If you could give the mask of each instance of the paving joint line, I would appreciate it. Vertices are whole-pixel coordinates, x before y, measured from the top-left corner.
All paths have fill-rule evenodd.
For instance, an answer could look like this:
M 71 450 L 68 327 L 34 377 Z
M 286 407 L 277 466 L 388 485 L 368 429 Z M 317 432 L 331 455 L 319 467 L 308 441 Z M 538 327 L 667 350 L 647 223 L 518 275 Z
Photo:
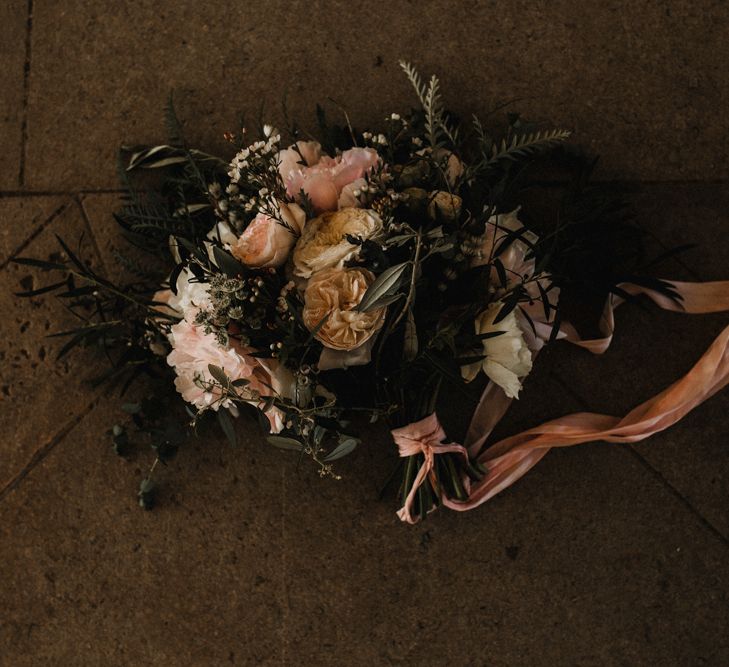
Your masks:
M 33 0 L 28 0 L 27 5 L 26 35 L 25 38 L 25 54 L 23 84 L 23 97 L 22 110 L 21 133 L 21 148 L 18 178 L 18 182 L 21 189 L 25 184 L 25 170 L 28 136 L 28 110 L 31 67 L 32 45 L 33 9 Z
M 282 639 L 281 643 L 282 649 L 282 665 L 286 667 L 288 659 L 289 629 L 289 625 L 290 603 L 287 576 L 288 576 L 288 563 L 286 553 L 286 508 L 287 502 L 286 495 L 287 465 L 281 465 L 282 474 L 281 487 L 281 555 L 282 561 L 281 565 L 282 573 L 282 616 L 281 631 Z
M 70 207 L 70 202 L 65 202 L 50 214 L 48 218 L 37 227 L 11 254 L 7 259 L 0 263 L 0 271 L 5 269 L 8 265 L 18 254 L 22 252 L 46 229 L 63 213 Z
M 0 503 L 14 490 L 19 487 L 22 482 L 55 448 L 62 441 L 69 435 L 98 404 L 105 392 L 101 392 L 79 413 L 70 420 L 53 436 L 45 443 L 35 450 L 28 461 L 23 467 L 5 486 L 0 489 Z
M 35 190 L 22 188 L 14 190 L 0 190 L 0 198 L 48 196 L 71 196 L 91 194 L 123 194 L 127 191 L 122 188 L 85 188 L 66 190 L 43 189 Z M 606 185 L 641 186 L 654 187 L 684 185 L 693 186 L 729 185 L 729 179 L 688 179 L 662 180 L 635 179 L 631 180 L 594 180 L 593 185 Z M 534 182 L 536 186 L 551 187 L 564 186 L 568 181 L 552 180 Z
M 725 535 L 705 517 L 698 510 L 691 502 L 644 457 L 637 451 L 634 445 L 627 443 L 612 443 L 618 445 L 620 449 L 628 452 L 634 456 L 653 476 L 658 481 L 693 514 L 706 529 L 718 539 L 724 546 L 729 547 L 729 537 Z M 590 407 L 586 400 L 571 387 L 562 377 L 559 373 L 553 372 L 554 379 L 562 386 L 563 390 L 574 398 L 584 410 L 589 410 Z
M 79 208 L 86 228 L 91 239 L 91 243 L 101 265 L 105 271 L 109 274 L 109 269 L 100 250 L 100 248 L 89 217 L 83 204 L 83 200 L 80 194 L 77 194 L 74 200 Z
M 0 190 L 0 199 L 5 198 L 26 198 L 56 196 L 66 196 L 70 197 L 99 194 L 123 194 L 127 191 L 123 189 L 102 188 L 97 189 L 61 190 L 30 190 L 26 189 L 10 190 Z

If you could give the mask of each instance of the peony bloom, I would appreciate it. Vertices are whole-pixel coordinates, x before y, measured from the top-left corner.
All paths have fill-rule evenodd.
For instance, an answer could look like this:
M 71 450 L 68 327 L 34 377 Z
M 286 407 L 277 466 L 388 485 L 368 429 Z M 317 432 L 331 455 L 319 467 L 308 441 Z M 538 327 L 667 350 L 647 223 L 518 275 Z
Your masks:
M 278 208 L 281 219 L 289 225 L 289 229 L 273 218 L 262 213 L 258 214 L 235 242 L 231 244 L 231 253 L 245 265 L 253 268 L 278 267 L 284 264 L 305 224 L 305 212 L 296 204 L 292 203 L 288 204 L 280 203 Z
M 484 360 L 462 367 L 461 372 L 466 382 L 472 381 L 481 369 L 496 384 L 502 388 L 508 397 L 517 398 L 522 386 L 521 381 L 532 369 L 532 356 L 518 323 L 515 310 L 498 323 L 493 323 L 502 308 L 502 302 L 494 302 L 475 319 L 475 331 L 477 335 L 496 332 L 504 332 L 499 335 L 482 340 Z
M 293 253 L 294 275 L 308 279 L 313 273 L 329 268 L 342 268 L 346 261 L 357 256 L 360 246 L 349 242 L 348 236 L 357 237 L 363 240 L 376 239 L 383 231 L 382 221 L 375 211 L 351 208 L 346 208 L 335 212 L 325 213 L 309 221 L 295 247 Z
M 317 213 L 336 210 L 340 205 L 340 197 L 345 187 L 362 178 L 378 164 L 379 157 L 376 151 L 370 148 L 353 148 L 343 152 L 341 156 L 334 158 L 321 154 L 321 147 L 315 142 L 297 142 L 302 155 L 292 148 L 279 152 L 279 172 L 290 197 L 298 198 L 303 189 Z M 345 202 L 350 202 L 351 188 L 345 194 Z M 303 155 L 305 164 L 301 164 Z
M 386 308 L 379 308 L 365 313 L 354 310 L 375 278 L 373 274 L 366 269 L 354 268 L 343 269 L 331 268 L 319 272 L 311 278 L 305 290 L 303 316 L 305 325 L 312 331 L 319 327 L 315 337 L 327 348 L 342 351 L 352 351 L 369 341 L 383 325 Z
M 234 403 L 229 399 L 221 401 L 221 390 L 210 385 L 213 381 L 208 368 L 210 364 L 220 367 L 231 380 L 246 379 L 250 382 L 240 392 L 256 392 L 259 397 L 270 396 L 272 392 L 285 397 L 293 391 L 294 379 L 289 370 L 274 360 L 262 360 L 250 356 L 251 350 L 240 346 L 235 340 L 229 348 L 221 347 L 213 334 L 206 334 L 202 328 L 184 320 L 171 327 L 169 337 L 173 349 L 167 357 L 168 364 L 174 368 L 176 373 L 175 386 L 185 401 L 195 406 L 198 410 L 226 408 L 234 408 Z M 280 432 L 283 427 L 283 416 L 278 408 L 272 408 L 266 412 L 273 432 Z M 251 403 L 258 406 L 259 400 L 252 398 Z

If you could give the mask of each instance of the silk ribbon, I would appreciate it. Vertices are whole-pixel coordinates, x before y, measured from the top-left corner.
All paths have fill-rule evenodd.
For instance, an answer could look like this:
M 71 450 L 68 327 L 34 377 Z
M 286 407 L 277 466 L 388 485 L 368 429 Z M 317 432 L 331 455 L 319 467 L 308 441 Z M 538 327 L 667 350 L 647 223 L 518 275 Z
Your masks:
M 512 402 L 497 385 L 489 383 L 484 391 L 470 423 L 465 442 L 468 454 L 489 470 L 482 480 L 469 484 L 467 500 L 461 501 L 442 498 L 443 504 L 457 511 L 469 510 L 485 502 L 515 482 L 540 460 L 553 447 L 565 447 L 598 440 L 623 443 L 639 441 L 674 424 L 690 411 L 729 383 L 729 327 L 726 327 L 692 369 L 682 378 L 654 397 L 636 407 L 623 417 L 584 412 L 567 415 L 514 435 L 485 448 L 487 439 Z M 647 296 L 663 309 L 694 314 L 729 311 L 729 281 L 699 283 L 674 282 L 670 284 L 680 298 L 675 300 L 655 290 L 628 283 L 619 286 L 626 294 Z M 611 343 L 615 328 L 614 311 L 625 299 L 610 294 L 601 317 L 601 338 L 586 340 L 581 338 L 570 324 L 561 325 L 558 337 L 597 354 L 605 352 Z M 552 331 L 549 322 L 537 323 L 539 333 L 546 337 Z M 401 519 L 413 522 L 407 504 L 398 513 Z M 402 439 L 415 424 L 397 430 Z M 444 432 L 438 441 L 446 438 Z M 397 444 L 403 457 L 403 448 Z
M 398 448 L 400 457 L 407 457 L 419 454 L 424 454 L 424 460 L 414 480 L 403 506 L 397 513 L 400 519 L 411 524 L 417 523 L 418 517 L 412 515 L 414 500 L 419 488 L 430 474 L 434 487 L 437 487 L 434 470 L 435 460 L 435 455 L 450 452 L 456 453 L 463 456 L 468 461 L 467 451 L 462 445 L 454 443 L 443 443 L 446 435 L 435 413 L 434 413 L 419 421 L 391 431 L 394 440 Z

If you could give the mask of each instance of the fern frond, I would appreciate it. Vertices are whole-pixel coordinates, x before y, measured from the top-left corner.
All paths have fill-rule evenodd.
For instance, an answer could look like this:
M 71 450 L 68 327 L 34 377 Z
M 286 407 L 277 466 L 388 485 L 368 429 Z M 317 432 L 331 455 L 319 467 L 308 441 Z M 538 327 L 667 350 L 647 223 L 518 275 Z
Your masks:
M 514 136 L 509 143 L 503 138 L 500 143 L 494 142 L 484 165 L 487 168 L 502 160 L 514 160 L 528 156 L 538 152 L 550 149 L 569 138 L 571 131 L 556 129 L 555 130 L 541 131 Z
M 425 127 L 428 141 L 431 146 L 435 147 L 441 144 L 441 134 L 449 141 L 454 148 L 457 143 L 457 131 L 449 126 L 446 120 L 440 90 L 440 82 L 436 76 L 432 75 L 426 88 L 416 69 L 409 63 L 405 61 L 400 61 L 400 66 L 407 76 L 414 89 L 425 114 Z

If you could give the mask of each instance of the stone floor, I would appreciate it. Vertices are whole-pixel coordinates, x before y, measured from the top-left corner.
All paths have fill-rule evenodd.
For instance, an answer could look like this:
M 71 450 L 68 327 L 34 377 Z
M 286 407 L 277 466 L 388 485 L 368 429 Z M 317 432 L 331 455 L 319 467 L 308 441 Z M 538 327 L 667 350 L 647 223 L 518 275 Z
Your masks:
M 112 454 L 105 431 L 117 417 L 117 402 L 86 383 L 96 359 L 81 350 L 56 364 L 59 343 L 46 335 L 70 320 L 55 299 L 17 300 L 18 283 L 42 284 L 46 277 L 7 262 L 16 253 L 46 257 L 54 251 L 54 233 L 84 240 L 85 256 L 113 273 L 116 148 L 122 143 L 153 141 L 163 137 L 162 105 L 173 88 L 192 143 L 223 150 L 222 132 L 237 127 L 239 110 L 254 116 L 262 100 L 275 109 L 284 93 L 305 124 L 311 122 L 313 102 L 332 98 L 347 106 L 360 126 L 413 102 L 396 62 L 404 57 L 441 76 L 452 107 L 461 112 L 489 109 L 512 98 L 527 113 L 574 129 L 583 143 L 603 154 L 600 178 L 625 183 L 643 223 L 666 244 L 698 243 L 684 258 L 665 267 L 666 278 L 729 279 L 729 143 L 726 111 L 729 107 L 729 6 L 718 0 L 647 2 L 574 0 L 494 2 L 430 0 L 390 2 L 121 2 L 13 0 L 0 6 L 0 301 L 4 315 L 0 327 L 0 665 L 455 665 L 729 665 L 729 392 L 719 394 L 666 433 L 631 447 L 599 443 L 552 453 L 524 479 L 483 507 L 463 515 L 441 512 L 414 528 L 398 523 L 391 496 L 380 501 L 377 490 L 395 454 L 385 435 L 375 432 L 343 467 L 344 482 L 327 482 L 262 441 L 255 428 L 241 424 L 244 445 L 235 450 L 216 438 L 191 443 L 162 475 L 163 501 L 153 513 L 140 511 L 133 496 L 147 459 L 126 462 Z M 728 321 L 727 315 L 689 317 L 626 306 L 619 314 L 616 344 L 603 359 L 558 344 L 543 355 L 503 430 L 523 428 L 577 409 L 623 412 L 684 374 Z

